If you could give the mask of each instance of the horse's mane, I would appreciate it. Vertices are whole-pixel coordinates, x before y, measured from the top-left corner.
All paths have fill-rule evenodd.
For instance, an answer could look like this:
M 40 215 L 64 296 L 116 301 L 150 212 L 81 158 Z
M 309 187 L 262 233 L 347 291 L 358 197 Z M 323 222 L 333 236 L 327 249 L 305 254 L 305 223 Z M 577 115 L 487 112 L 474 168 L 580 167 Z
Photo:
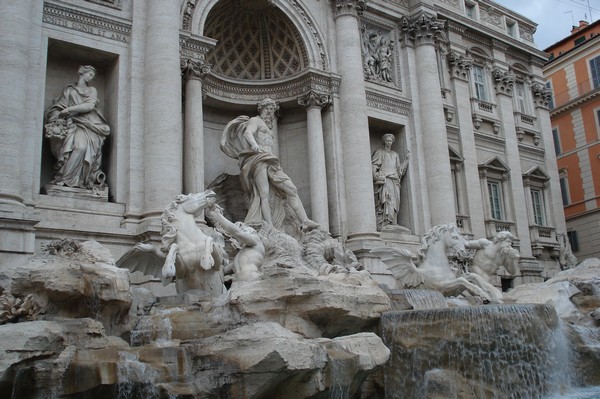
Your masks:
M 434 226 L 433 228 L 424 235 L 421 241 L 421 245 L 417 252 L 420 259 L 425 259 L 427 255 L 428 248 L 433 244 L 440 240 L 442 236 L 448 232 L 453 231 L 458 231 L 458 228 L 455 224 L 451 223 L 450 224 L 446 224 Z
M 174 212 L 180 205 L 188 199 L 189 195 L 178 195 L 175 200 L 170 203 L 162 214 L 161 217 L 161 223 L 162 227 L 161 232 L 161 243 L 162 241 L 161 252 L 168 253 L 170 247 L 174 242 L 176 238 L 177 234 L 177 228 L 176 223 L 178 220 Z

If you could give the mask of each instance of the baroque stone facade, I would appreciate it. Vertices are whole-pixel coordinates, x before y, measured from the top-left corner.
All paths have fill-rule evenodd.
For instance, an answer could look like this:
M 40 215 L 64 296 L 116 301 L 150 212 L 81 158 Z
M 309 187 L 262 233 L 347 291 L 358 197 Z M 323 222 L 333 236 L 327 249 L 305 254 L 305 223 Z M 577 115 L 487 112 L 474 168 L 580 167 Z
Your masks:
M 368 251 L 382 245 L 416 248 L 421 236 L 435 224 L 456 223 L 467 237 L 493 237 L 500 231 L 510 231 L 521 254 L 518 277 L 501 281 L 503 269 L 492 280 L 496 286 L 538 281 L 559 271 L 557 234 L 566 232 L 541 67 L 545 56 L 531 42 L 536 24 L 487 0 L 477 2 L 453 1 L 346 0 L 308 1 L 303 0 L 73 1 L 26 2 L 9 0 L 0 5 L 1 48 L 0 75 L 3 140 L 0 146 L 0 253 L 0 267 L 17 257 L 30 255 L 44 243 L 57 238 L 95 239 L 106 245 L 117 259 L 138 240 L 156 241 L 160 236 L 160 213 L 176 195 L 202 191 L 223 174 L 238 175 L 238 164 L 218 151 L 220 135 L 228 121 L 241 114 L 255 115 L 257 102 L 269 97 L 280 105 L 274 128 L 274 152 L 295 184 L 308 215 L 340 239 L 379 280 L 393 285 L 391 274 Z M 44 114 L 80 65 L 94 65 L 97 99 L 112 133 L 103 146 L 102 168 L 109 188 L 107 201 L 93 201 L 75 193 L 42 193 L 55 174 L 48 144 L 43 140 Z M 392 151 L 411 155 L 401 187 L 397 224 L 407 229 L 377 231 L 371 158 L 386 133 L 395 135 Z

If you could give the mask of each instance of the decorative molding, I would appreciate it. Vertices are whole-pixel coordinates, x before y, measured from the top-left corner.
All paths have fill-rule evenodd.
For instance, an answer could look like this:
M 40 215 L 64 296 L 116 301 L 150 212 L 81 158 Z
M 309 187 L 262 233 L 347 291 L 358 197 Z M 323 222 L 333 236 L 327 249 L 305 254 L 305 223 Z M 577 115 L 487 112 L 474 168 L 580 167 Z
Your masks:
M 552 117 L 585 103 L 597 97 L 600 97 L 600 88 L 581 96 L 580 96 L 558 107 L 552 109 L 550 115 Z
M 352 15 L 357 16 L 361 15 L 366 9 L 367 4 L 368 0 L 333 0 L 332 4 L 335 17 L 338 17 L 342 15 Z
M 298 0 L 289 0 L 289 3 L 293 6 L 309 28 L 311 34 L 313 35 L 314 41 L 317 44 L 321 63 L 321 69 L 326 70 L 328 67 L 327 59 L 325 49 L 322 38 L 316 29 L 314 24 L 312 20 L 299 2 Z
M 531 86 L 533 97 L 536 107 L 539 107 L 548 109 L 550 103 L 552 99 L 552 90 L 544 85 L 539 83 L 535 83 Z
M 437 44 L 440 42 L 446 42 L 446 38 L 444 36 L 444 32 L 446 28 L 447 21 L 438 19 L 435 16 L 422 12 L 415 17 L 409 18 L 405 16 L 400 19 L 400 29 L 405 35 L 405 41 L 409 44 L 418 46 L 424 44 Z
M 460 9 L 460 7 L 459 0 L 439 0 L 443 3 L 450 5 L 452 7 L 456 7 L 454 8 Z
M 74 30 L 92 35 L 117 41 L 123 43 L 128 43 L 131 35 L 131 25 L 126 23 L 77 10 L 64 7 L 51 3 L 45 2 L 43 10 L 43 23 Z
M 326 108 L 327 106 L 331 104 L 331 95 L 319 93 L 313 90 L 312 90 L 307 93 L 303 95 L 298 98 L 298 103 L 302 108 L 308 109 L 313 107 L 317 107 L 322 110 Z
M 390 3 L 396 4 L 403 7 L 408 8 L 408 0 L 383 0 Z
M 206 58 L 206 54 L 213 49 L 216 44 L 216 40 L 204 37 L 201 38 L 197 37 L 193 37 L 182 34 L 181 33 L 179 38 L 180 52 L 180 57 L 201 62 L 204 62 Z
M 519 23 L 519 37 L 523 39 L 533 43 L 533 33 L 534 35 L 536 29 L 523 26 Z
M 496 11 L 492 6 L 486 7 L 481 7 L 479 8 L 481 20 L 497 27 L 502 27 L 502 18 L 500 14 L 496 12 Z
M 473 59 L 469 56 L 460 54 L 452 50 L 448 56 L 448 62 L 450 66 L 450 70 L 452 77 L 457 78 L 468 81 L 470 69 L 473 63 Z
M 516 79 L 516 75 L 508 71 L 502 71 L 501 69 L 497 68 L 492 71 L 492 76 L 495 82 L 494 88 L 498 94 L 512 95 L 513 87 Z
M 120 10 L 122 9 L 122 0 L 86 0 L 86 1 L 97 4 L 101 5 Z
M 207 76 L 210 72 L 212 65 L 203 63 L 201 61 L 197 61 L 189 59 L 183 59 L 183 57 L 180 61 L 180 65 L 182 76 L 186 79 L 196 79 L 201 80 Z
M 410 115 L 411 102 L 407 100 L 382 94 L 367 90 L 366 95 L 367 104 L 369 107 L 389 112 L 406 116 Z
M 191 28 L 191 22 L 196 4 L 196 0 L 187 0 L 182 19 L 181 28 L 186 31 L 189 31 Z
M 288 101 L 297 101 L 298 97 L 312 90 L 320 93 L 339 94 L 340 77 L 325 73 L 314 68 L 310 68 L 299 74 L 289 78 L 265 81 L 246 81 L 229 79 L 215 74 L 214 71 L 203 79 L 203 86 L 208 96 L 214 98 L 227 102 L 240 103 L 238 102 L 250 103 L 254 103 L 267 97 L 281 102 Z

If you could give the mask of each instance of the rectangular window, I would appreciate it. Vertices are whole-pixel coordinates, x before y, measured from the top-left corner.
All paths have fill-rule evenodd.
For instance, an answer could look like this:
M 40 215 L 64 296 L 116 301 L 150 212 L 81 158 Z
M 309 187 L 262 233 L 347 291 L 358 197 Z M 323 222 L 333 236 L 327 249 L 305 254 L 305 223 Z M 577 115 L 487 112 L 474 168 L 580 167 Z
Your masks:
M 531 189 L 531 195 L 533 211 L 534 221 L 535 225 L 541 226 L 545 226 L 545 210 L 543 194 L 542 190 L 536 189 Z
M 574 40 L 574 45 L 576 46 L 584 42 L 585 42 L 586 38 L 584 34 L 583 36 L 579 37 Z
M 512 21 L 507 21 L 507 33 L 512 37 L 516 37 L 516 24 Z
M 472 73 L 475 91 L 476 98 L 483 101 L 487 101 L 487 97 L 485 79 L 484 68 L 480 66 L 474 65 L 472 68 Z
M 595 89 L 599 87 L 600 87 L 600 56 L 598 56 L 593 59 L 589 61 L 590 65 L 590 69 L 592 77 L 593 88 Z
M 475 19 L 476 17 L 475 6 L 476 5 L 467 3 L 465 4 L 466 10 L 466 14 L 468 18 Z
M 525 86 L 522 82 L 518 82 L 516 83 L 515 84 L 515 98 L 517 111 L 522 113 L 524 114 L 528 114 L 529 112 L 529 108 L 527 104 L 525 93 Z
M 550 94 L 550 100 L 548 105 L 549 109 L 553 109 L 555 107 L 554 102 L 554 96 L 552 86 L 550 81 L 547 81 L 546 84 L 546 88 L 549 90 Z
M 552 131 L 554 144 L 555 152 L 556 155 L 560 155 L 562 151 L 561 149 L 560 138 L 558 128 L 553 128 Z
M 569 197 L 568 185 L 566 176 L 560 176 L 559 180 L 561 193 L 562 200 L 563 206 L 567 206 L 570 202 Z
M 575 231 L 567 231 L 567 237 L 569 241 L 572 251 L 575 252 L 579 251 L 578 243 L 577 232 Z
M 492 181 L 488 180 L 487 184 L 490 203 L 490 211 L 492 219 L 499 220 L 504 220 L 504 215 L 502 195 L 502 190 L 500 182 Z

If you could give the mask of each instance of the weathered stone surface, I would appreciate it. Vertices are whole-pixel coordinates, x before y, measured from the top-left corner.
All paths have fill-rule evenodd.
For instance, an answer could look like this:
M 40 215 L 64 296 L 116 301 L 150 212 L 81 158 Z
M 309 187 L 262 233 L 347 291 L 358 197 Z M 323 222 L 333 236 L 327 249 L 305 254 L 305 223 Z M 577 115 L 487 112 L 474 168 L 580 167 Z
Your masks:
M 351 334 L 367 330 L 376 325 L 382 312 L 390 309 L 389 298 L 367 273 L 357 272 L 331 274 L 327 276 L 316 276 L 301 271 L 273 266 L 278 272 L 273 271 L 268 279 L 247 283 L 233 284 L 230 291 L 230 303 L 245 317 L 252 320 L 274 321 L 293 331 L 309 337 L 323 336 L 328 337 Z
M 505 294 L 505 299 L 510 302 L 521 303 L 553 304 L 560 318 L 566 321 L 575 323 L 593 325 L 592 312 L 600 306 L 600 259 L 593 258 L 586 260 L 576 267 L 562 272 L 543 283 L 524 284 L 516 287 Z
M 15 324 L 7 324 L 0 326 L 0 387 L 0 397 L 51 397 L 56 393 L 60 393 L 64 376 L 78 348 L 128 348 L 127 343 L 116 337 L 108 337 L 104 335 L 104 328 L 101 323 L 88 318 L 86 319 L 66 319 L 58 321 L 34 321 Z
M 119 334 L 119 324 L 123 323 L 131 304 L 131 295 L 129 289 L 128 271 L 115 267 L 115 263 L 109 251 L 96 242 L 87 241 L 75 247 L 65 246 L 53 251 L 56 255 L 43 255 L 32 258 L 28 263 L 0 271 L 6 288 L 15 296 L 23 297 L 31 293 L 34 301 L 38 303 L 45 318 L 60 317 L 68 317 L 73 318 L 90 317 L 101 321 L 109 333 Z

